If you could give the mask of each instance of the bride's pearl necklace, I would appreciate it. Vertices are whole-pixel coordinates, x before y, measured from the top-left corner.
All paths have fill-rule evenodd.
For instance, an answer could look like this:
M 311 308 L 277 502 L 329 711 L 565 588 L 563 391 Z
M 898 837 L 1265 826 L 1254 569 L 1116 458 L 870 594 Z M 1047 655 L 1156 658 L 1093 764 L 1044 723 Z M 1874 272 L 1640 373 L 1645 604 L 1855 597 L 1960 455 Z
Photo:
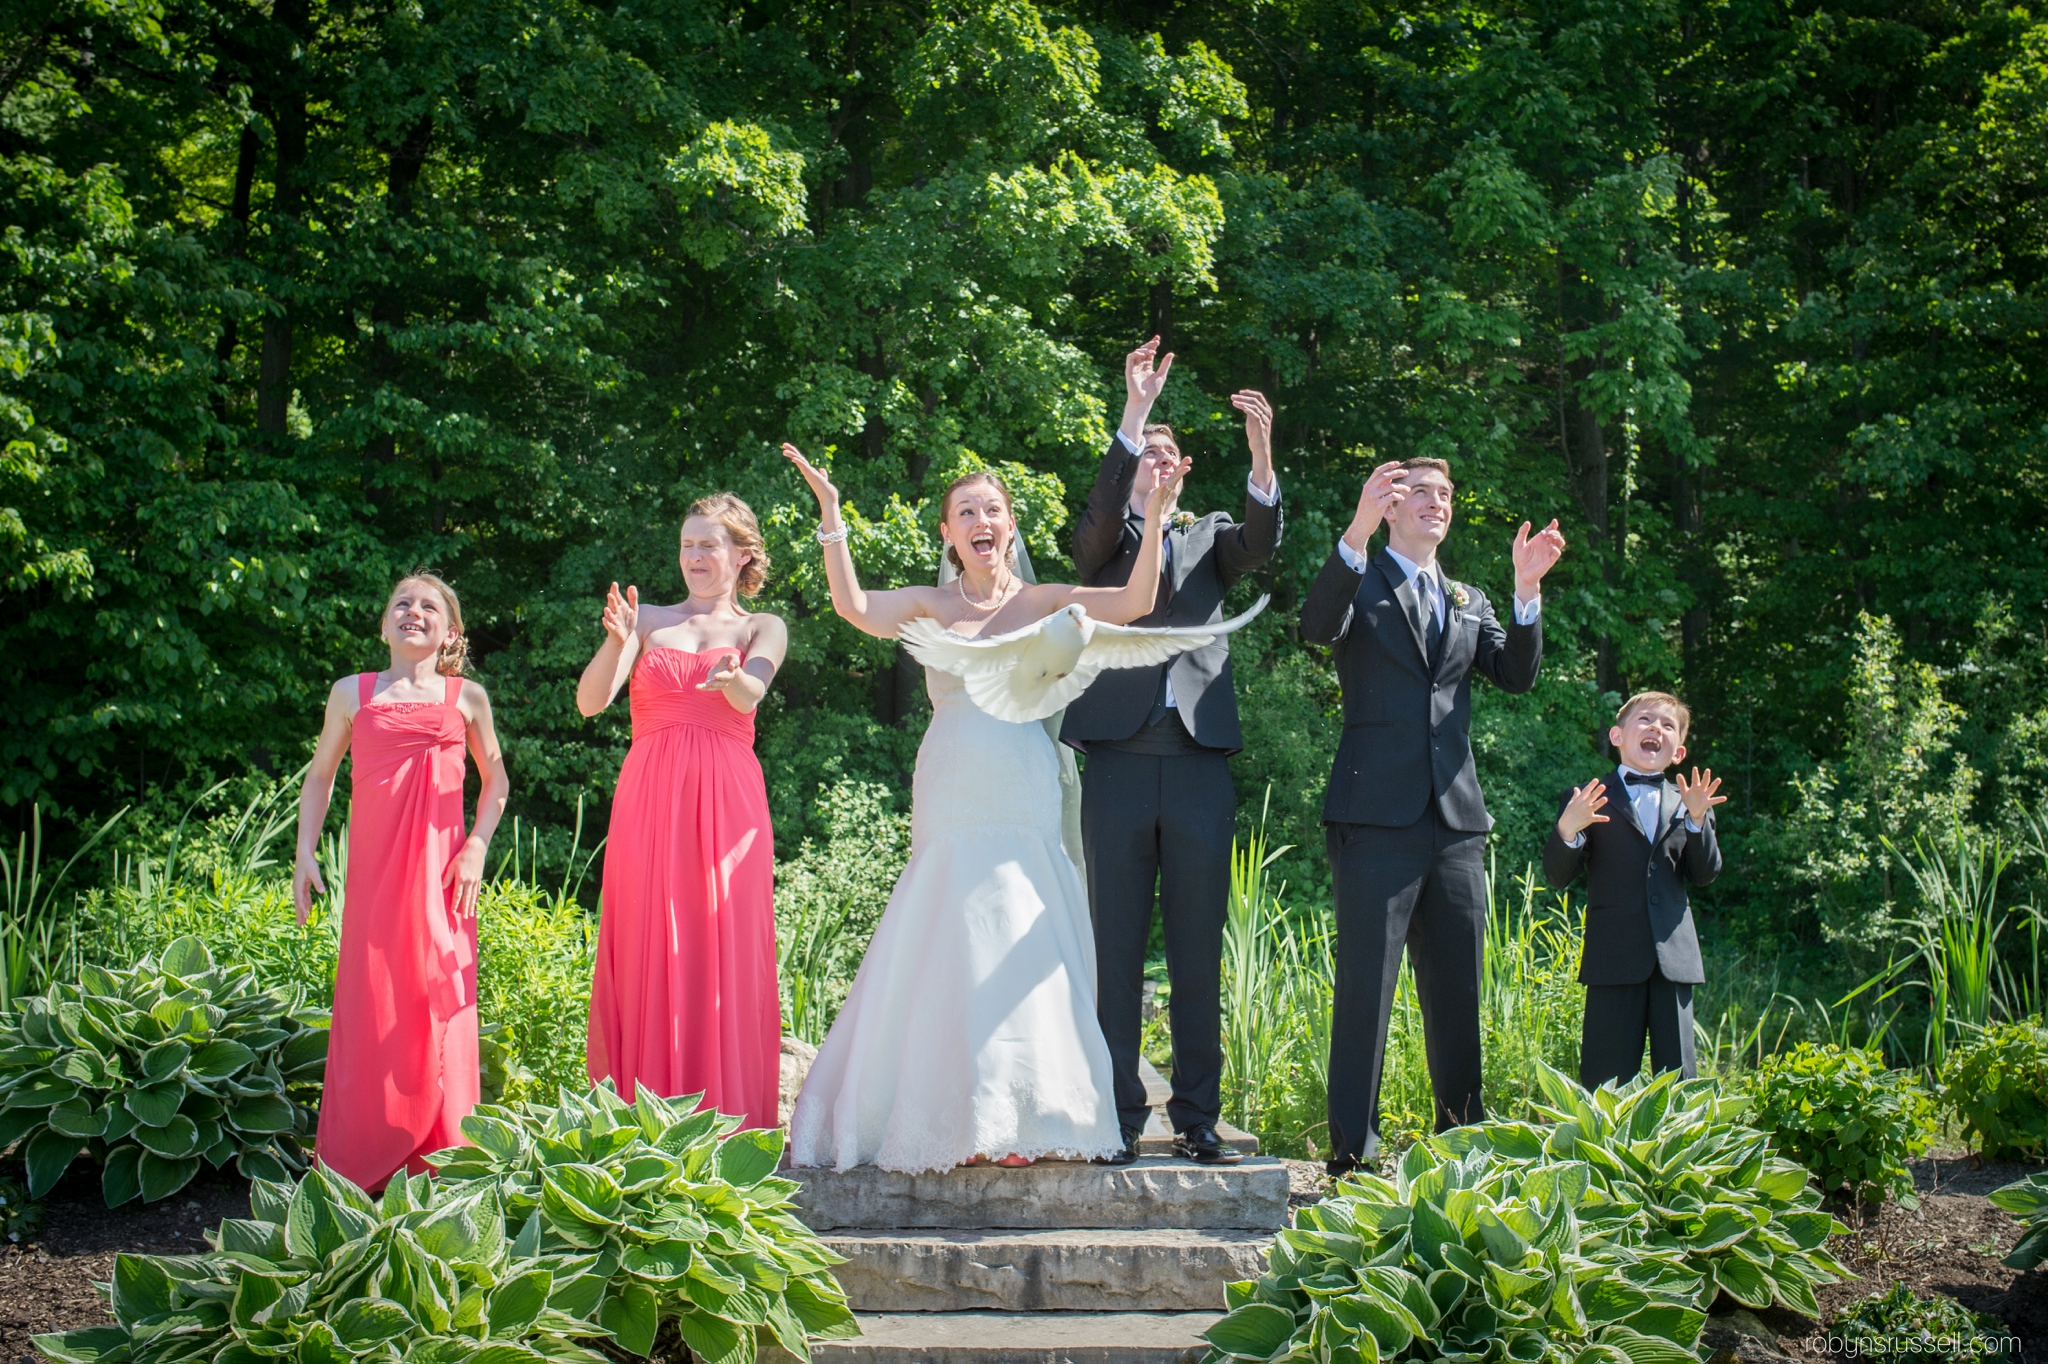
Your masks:
M 967 591 L 967 581 L 964 576 L 958 579 L 960 593 L 965 603 L 979 610 L 986 612 L 997 608 L 1014 592 L 1016 580 L 1006 574 L 997 584 L 994 595 L 985 602 L 975 600 Z

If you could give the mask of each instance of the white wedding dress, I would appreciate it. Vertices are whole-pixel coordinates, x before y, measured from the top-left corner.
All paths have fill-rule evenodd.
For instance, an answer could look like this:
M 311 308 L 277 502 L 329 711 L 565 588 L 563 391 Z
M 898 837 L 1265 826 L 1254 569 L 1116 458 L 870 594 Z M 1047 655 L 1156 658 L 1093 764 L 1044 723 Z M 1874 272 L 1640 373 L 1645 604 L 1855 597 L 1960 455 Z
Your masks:
M 958 677 L 926 669 L 934 714 L 919 751 L 914 780 L 912 851 L 845 1002 L 801 1089 L 791 1122 L 792 1163 L 846 1169 L 862 1163 L 911 1172 L 948 1169 L 976 1155 L 1085 1158 L 1114 1153 L 1121 1145 L 1106 1045 L 1097 1022 L 1093 934 L 1081 875 L 1063 843 L 1061 763 L 1044 725 L 1001 721 L 976 708 Z

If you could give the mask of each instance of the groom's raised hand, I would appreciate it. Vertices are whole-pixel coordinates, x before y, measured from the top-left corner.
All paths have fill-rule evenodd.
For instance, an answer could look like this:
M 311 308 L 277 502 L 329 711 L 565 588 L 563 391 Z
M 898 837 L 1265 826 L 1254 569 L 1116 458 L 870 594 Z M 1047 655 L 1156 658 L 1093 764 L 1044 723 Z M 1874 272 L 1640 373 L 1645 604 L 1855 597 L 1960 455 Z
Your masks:
M 1387 516 L 1404 498 L 1408 490 L 1405 482 L 1406 472 L 1399 461 L 1387 461 L 1376 467 L 1363 485 L 1353 520 L 1342 538 L 1352 551 L 1362 557 L 1369 541 Z
M 1154 336 L 1127 355 L 1125 363 L 1126 403 L 1120 429 L 1134 446 L 1142 447 L 1142 430 L 1163 388 L 1173 362 L 1172 352 L 1158 358 L 1160 339 Z
M 1270 404 L 1263 394 L 1249 389 L 1231 395 L 1231 404 L 1244 414 L 1246 435 L 1252 461 L 1252 482 L 1270 498 L 1274 488 L 1271 437 L 1274 415 Z
M 1523 522 L 1515 537 L 1512 550 L 1516 581 L 1516 596 L 1519 601 L 1534 600 L 1539 594 L 1542 579 L 1561 556 L 1567 545 L 1554 518 L 1545 529 L 1531 536 L 1531 523 Z

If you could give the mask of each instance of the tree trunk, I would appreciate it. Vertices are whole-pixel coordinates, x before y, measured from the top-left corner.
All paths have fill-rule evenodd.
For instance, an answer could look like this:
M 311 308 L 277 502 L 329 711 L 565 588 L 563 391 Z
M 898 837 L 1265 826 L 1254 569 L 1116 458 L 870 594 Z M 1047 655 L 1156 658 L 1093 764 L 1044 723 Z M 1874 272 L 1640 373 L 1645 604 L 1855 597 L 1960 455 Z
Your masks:
M 387 217 L 393 223 L 410 216 L 413 190 L 425 165 L 433 130 L 432 116 L 425 116 L 414 127 L 400 144 L 390 152 L 387 176 Z M 399 289 L 386 288 L 380 292 L 372 304 L 371 375 L 377 391 L 396 383 L 403 368 L 389 337 L 405 322 L 404 293 Z M 369 500 L 382 507 L 389 491 L 373 473 L 394 461 L 396 454 L 396 432 L 386 431 L 373 438 L 366 449 L 365 492 Z
M 292 68 L 284 71 L 270 101 L 275 144 L 274 194 L 269 213 L 286 241 L 275 262 L 277 273 L 291 275 L 295 254 L 290 242 L 303 202 L 302 174 L 307 155 L 306 92 L 300 80 L 300 60 L 295 58 Z M 288 304 L 265 315 L 260 355 L 257 400 L 257 426 L 260 433 L 283 436 L 292 389 L 290 372 L 293 348 L 293 324 Z M 273 11 L 274 19 L 291 32 L 301 53 L 307 40 L 307 0 L 279 0 Z

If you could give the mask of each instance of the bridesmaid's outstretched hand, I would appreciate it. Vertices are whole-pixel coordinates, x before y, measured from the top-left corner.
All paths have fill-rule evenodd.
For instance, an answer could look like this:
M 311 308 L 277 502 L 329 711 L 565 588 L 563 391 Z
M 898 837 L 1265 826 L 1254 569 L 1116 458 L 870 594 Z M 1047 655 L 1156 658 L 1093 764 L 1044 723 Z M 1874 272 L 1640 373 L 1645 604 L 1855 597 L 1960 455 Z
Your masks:
M 780 451 L 797 469 L 819 502 L 821 513 L 837 512 L 840 499 L 839 492 L 826 473 L 811 463 L 793 444 L 784 443 Z
M 738 655 L 720 657 L 702 683 L 697 684 L 700 691 L 727 692 L 744 674 Z
M 313 894 L 326 895 L 326 889 L 315 857 L 302 853 L 296 858 L 293 882 L 293 896 L 298 925 L 303 927 L 308 923 Z
M 638 603 L 637 586 L 629 585 L 622 598 L 617 583 L 613 581 L 609 588 L 601 621 L 608 635 L 623 645 L 631 641 L 637 627 Z
M 452 884 L 455 889 L 453 908 L 459 917 L 472 918 L 476 915 L 481 882 L 484 873 L 486 849 L 484 844 L 473 836 L 466 840 L 460 852 L 448 865 L 443 876 L 444 888 Z

